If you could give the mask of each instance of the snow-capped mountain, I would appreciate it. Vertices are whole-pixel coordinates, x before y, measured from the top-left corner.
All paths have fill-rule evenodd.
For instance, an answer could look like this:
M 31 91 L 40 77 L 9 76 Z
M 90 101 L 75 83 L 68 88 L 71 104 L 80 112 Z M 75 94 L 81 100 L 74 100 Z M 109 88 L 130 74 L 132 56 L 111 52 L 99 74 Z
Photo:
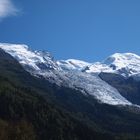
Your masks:
M 33 51 L 29 49 L 26 45 L 6 44 L 1 43 L 0 46 L 1 49 L 8 53 L 12 56 L 19 61 L 19 62 L 24 68 L 26 70 L 32 74 L 33 75 L 38 76 L 42 76 L 51 82 L 53 82 L 60 86 L 64 86 L 76 89 L 76 90 L 80 90 L 85 96 L 92 96 L 101 102 L 113 105 L 131 105 L 131 102 L 130 102 L 122 96 L 120 94 L 117 90 L 99 78 L 97 74 L 93 74 L 94 72 L 91 68 L 96 64 L 92 64 L 78 60 L 57 61 L 54 61 L 53 59 L 48 52 L 44 51 Z M 108 68 L 113 71 L 118 70 L 118 66 L 117 69 L 115 66 L 115 70 L 110 65 L 114 62 L 117 64 L 113 57 L 108 60 L 106 60 L 104 64 L 97 64 L 100 65 L 105 65 L 107 69 Z M 99 71 L 100 73 L 100 68 Z M 88 71 L 91 70 L 93 71 Z
M 62 69 L 75 70 L 76 70 L 89 73 L 96 73 L 98 74 L 102 72 L 109 73 L 114 73 L 119 74 L 125 77 L 129 77 L 133 76 L 134 77 L 138 77 L 140 74 L 140 56 L 137 55 L 132 53 L 116 53 L 112 55 L 108 57 L 108 58 L 101 62 L 90 63 L 82 61 L 76 60 L 69 60 L 57 61 L 57 63 Z
M 0 43 L 0 48 L 4 50 L 18 60 L 20 64 L 21 64 L 27 69 L 25 70 L 32 71 L 34 73 L 38 73 L 43 71 L 43 70 L 47 71 L 46 70 L 50 71 L 48 70 L 54 70 L 58 69 L 58 66 L 57 65 L 49 53 L 45 51 L 31 51 L 28 47 L 28 46 L 23 44 L 23 45 L 14 44 Z
M 104 61 L 100 63 L 101 62 L 95 63 L 87 67 L 85 71 L 89 73 L 98 73 L 102 72 L 111 73 L 116 73 L 121 75 L 127 77 L 133 76 L 140 73 L 140 56 L 137 55 L 132 53 L 118 53 L 114 54 L 109 57 Z

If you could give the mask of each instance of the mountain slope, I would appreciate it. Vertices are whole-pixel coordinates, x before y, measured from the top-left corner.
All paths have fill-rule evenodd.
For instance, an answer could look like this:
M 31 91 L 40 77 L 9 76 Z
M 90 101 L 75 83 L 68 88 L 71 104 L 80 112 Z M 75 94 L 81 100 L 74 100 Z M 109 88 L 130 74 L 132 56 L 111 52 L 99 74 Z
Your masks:
M 1 48 L 18 60 L 18 61 L 24 68 L 26 70 L 32 74 L 36 76 L 43 76 L 43 77 L 51 82 L 56 84 L 60 86 L 63 86 L 75 89 L 80 91 L 86 96 L 90 95 L 92 96 L 101 102 L 113 105 L 130 105 L 132 104 L 128 100 L 121 96 L 119 92 L 108 84 L 102 80 L 96 75 L 85 73 L 78 70 L 76 71 L 63 69 L 63 67 L 60 67 L 60 62 L 59 64 L 50 57 L 46 51 L 45 55 L 44 52 L 32 51 L 25 45 L 0 44 L 0 48 Z M 67 66 L 70 64 L 76 68 L 79 67 L 80 70 L 81 66 L 85 66 L 88 64 L 81 61 L 71 60 L 67 61 Z
M 28 70 L 28 65 L 30 66 L 29 70 L 30 68 L 34 73 L 35 69 L 37 72 L 42 70 L 44 69 L 51 70 L 56 69 L 58 68 L 56 63 L 53 61 L 51 60 L 53 59 L 48 52 L 42 51 L 30 51 L 27 45 L 23 45 L 22 43 L 22 45 L 12 44 L 8 44 L 4 43 L 6 44 L 1 43 L 0 46 L 0 48 L 4 50 L 10 54 L 18 60 L 23 66 L 27 67 Z
M 48 139 L 57 140 L 70 140 L 74 139 L 81 140 L 85 140 L 86 138 L 90 140 L 95 139 L 103 140 L 105 138 L 112 138 L 112 136 L 108 134 L 105 134 L 100 131 L 96 131 L 95 129 L 88 126 L 77 119 L 76 119 L 63 110 L 58 107 L 54 104 L 52 104 L 46 100 L 42 97 L 40 92 L 34 88 L 32 88 L 33 83 L 37 84 L 35 79 L 20 66 L 17 61 L 13 59 L 10 55 L 6 54 L 4 51 L 0 50 L 0 131 L 0 140 L 10 140 L 14 139 L 19 140 L 23 139 L 34 140 L 44 140 Z M 26 81 L 30 77 L 31 84 L 28 86 L 26 85 Z M 46 94 L 51 94 L 46 91 L 45 90 Z M 6 131 L 2 131 L 4 127 Z
M 140 137 L 139 133 L 140 131 L 140 117 L 139 108 L 135 108 L 130 106 L 112 106 L 105 104 L 100 103 L 91 96 L 85 96 L 78 91 L 67 87 L 60 87 L 56 85 L 50 83 L 45 79 L 34 77 L 27 73 L 18 62 L 9 55 L 2 51 L 1 50 L 0 61 L 0 77 L 1 85 L 0 89 L 1 93 L 0 100 L 1 105 L 0 112 L 0 117 L 2 120 L 4 127 L 8 128 L 10 127 L 6 127 L 5 123 L 8 123 L 8 125 L 12 126 L 11 123 L 17 123 L 17 130 L 18 127 L 22 128 L 22 132 L 26 131 L 28 136 L 32 134 L 36 136 L 37 135 L 42 140 L 47 138 L 53 140 L 66 139 L 75 139 L 84 140 L 88 139 L 94 140 L 92 139 L 98 140 L 102 139 L 104 140 L 109 139 L 113 140 L 114 139 L 135 139 Z M 13 133 L 11 128 L 9 133 Z M 26 129 L 30 127 L 30 131 Z M 18 137 L 21 138 L 19 134 Z M 33 139 L 35 137 L 30 137 Z M 27 79 L 29 80 L 27 83 Z M 15 121 L 18 120 L 19 122 Z M 29 85 L 26 84 L 29 83 Z
M 99 76 L 100 76 L 102 80 L 106 81 L 106 82 L 114 87 L 118 90 L 120 94 L 128 100 L 132 102 L 134 104 L 140 105 L 140 81 L 138 81 L 134 79 L 131 77 L 127 79 L 122 76 L 117 74 L 105 73 L 100 73 Z

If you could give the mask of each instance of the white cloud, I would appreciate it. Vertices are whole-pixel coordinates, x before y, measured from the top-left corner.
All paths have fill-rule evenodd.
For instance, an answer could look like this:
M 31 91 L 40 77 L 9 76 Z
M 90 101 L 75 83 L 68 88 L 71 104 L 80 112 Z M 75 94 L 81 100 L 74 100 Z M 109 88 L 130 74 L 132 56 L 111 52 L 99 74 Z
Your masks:
M 18 10 L 14 5 L 11 0 L 0 0 L 0 19 L 2 19 L 9 16 L 13 16 L 17 14 L 18 12 Z

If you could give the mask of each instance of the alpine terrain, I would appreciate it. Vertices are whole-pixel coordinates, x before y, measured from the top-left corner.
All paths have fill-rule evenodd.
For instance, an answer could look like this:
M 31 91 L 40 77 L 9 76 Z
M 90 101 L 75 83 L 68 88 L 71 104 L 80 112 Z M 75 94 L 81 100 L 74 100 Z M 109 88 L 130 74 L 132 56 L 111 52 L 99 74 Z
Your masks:
M 0 131 L 0 140 L 19 140 L 17 139 L 25 140 L 70 140 L 104 140 L 108 139 L 115 140 L 135 140 L 140 139 L 140 56 L 132 53 L 117 53 L 110 56 L 101 62 L 90 63 L 79 60 L 72 59 L 64 60 L 56 60 L 46 51 L 32 51 L 27 45 L 19 44 L 0 43 Z

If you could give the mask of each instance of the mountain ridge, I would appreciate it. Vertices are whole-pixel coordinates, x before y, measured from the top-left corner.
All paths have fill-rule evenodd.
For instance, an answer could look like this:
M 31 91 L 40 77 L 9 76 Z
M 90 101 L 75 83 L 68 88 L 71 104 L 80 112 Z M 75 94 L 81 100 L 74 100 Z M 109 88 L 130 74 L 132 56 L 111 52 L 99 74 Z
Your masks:
M 136 55 L 138 54 L 130 53 L 115 53 L 104 60 L 100 62 L 95 62 L 91 63 L 81 60 L 76 59 L 58 60 L 53 60 L 54 63 L 55 61 L 55 64 L 51 64 L 53 57 L 47 52 L 49 51 L 32 51 L 27 45 L 23 44 L 16 44 L 4 43 L 0 43 L 0 48 L 1 48 L 10 53 L 14 58 L 13 50 L 11 53 L 10 50 L 12 50 L 14 47 L 14 51 L 19 52 L 19 48 L 20 50 L 20 52 L 16 57 L 20 57 L 18 55 L 22 54 L 22 53 L 27 57 L 31 57 L 27 59 L 29 60 L 27 63 L 32 63 L 30 62 L 34 60 L 30 58 L 36 57 L 34 61 L 38 62 L 37 61 L 37 58 L 39 62 L 37 63 L 42 63 L 46 62 L 43 60 L 46 56 L 47 61 L 51 63 L 50 64 L 48 64 L 48 68 L 52 69 L 59 68 L 57 67 L 67 70 L 76 70 L 85 72 L 90 73 L 98 73 L 102 72 L 115 73 L 119 74 L 125 77 L 130 77 L 134 75 L 136 75 L 140 73 L 140 56 Z M 37 66 L 33 65 L 34 68 L 38 70 L 39 70 L 39 66 Z M 31 52 L 28 54 L 26 54 L 26 52 Z M 20 60 L 20 58 L 16 58 L 19 60 Z M 20 63 L 25 63 L 21 61 Z M 136 70 L 136 66 L 137 68 L 139 70 Z M 45 55 L 44 56 L 44 57 L 41 56 Z M 22 59 L 23 61 L 23 58 Z M 51 67 L 52 66 L 54 67 Z M 128 73 L 125 73 L 126 72 Z
M 42 76 L 47 79 L 53 83 L 55 83 L 60 86 L 64 86 L 79 90 L 86 96 L 92 95 L 90 96 L 92 96 L 103 103 L 105 103 L 115 105 L 133 105 L 129 101 L 122 96 L 121 95 L 115 88 L 111 86 L 106 82 L 101 79 L 97 74 L 97 72 L 94 73 L 87 70 L 89 63 L 78 60 L 71 59 L 63 62 L 66 65 L 61 66 L 62 61 L 56 61 L 50 56 L 48 52 L 44 51 L 34 51 L 30 50 L 28 46 L 24 45 L 12 44 L 6 44 L 0 43 L 0 48 L 2 49 L 14 57 L 14 58 L 18 60 L 19 62 L 27 71 L 36 76 Z M 89 65 L 92 66 L 94 65 Z M 66 67 L 68 68 L 63 68 Z
M 48 82 L 48 79 L 39 78 L 32 75 L 24 69 L 22 65 L 13 57 L 4 51 L 0 51 L 0 90 L 0 101 L 1 105 L 0 110 L 0 124 L 1 124 L 1 116 L 6 122 L 9 121 L 8 117 L 16 120 L 19 115 L 19 120 L 26 116 L 24 120 L 25 124 L 27 124 L 21 132 L 24 132 L 24 129 L 27 130 L 25 134 L 27 136 L 35 133 L 39 138 L 43 140 L 47 138 L 53 140 L 64 139 L 64 140 L 77 138 L 78 140 L 81 139 L 85 140 L 89 139 L 102 140 L 110 139 L 121 140 L 125 139 L 127 140 L 131 139 L 135 140 L 140 138 L 139 131 L 140 133 L 140 109 L 134 106 L 124 105 L 113 106 L 99 102 L 94 98 L 90 95 L 86 96 L 77 90 L 70 88 L 66 87 L 62 87 Z M 72 77 L 77 78 L 77 74 L 73 70 L 73 74 L 68 76 Z M 53 103 L 52 107 L 47 103 Z M 86 76 L 89 75 L 91 79 L 91 74 L 85 74 Z M 19 126 L 24 123 L 19 122 Z M 36 96 L 38 92 L 40 97 Z M 48 104 L 49 110 L 47 107 L 45 104 Z M 9 131 L 8 127 L 5 132 Z M 68 117 L 71 116 L 72 120 Z M 99 81 L 100 84 L 103 81 Z M 48 115 L 52 112 L 52 115 Z M 2 125 L 0 125 L 0 130 L 1 128 Z M 70 127 L 71 125 L 70 129 L 66 129 Z M 35 127 L 35 132 L 33 131 Z M 85 79 L 85 75 L 83 78 Z M 61 109 L 63 110 L 56 110 Z

